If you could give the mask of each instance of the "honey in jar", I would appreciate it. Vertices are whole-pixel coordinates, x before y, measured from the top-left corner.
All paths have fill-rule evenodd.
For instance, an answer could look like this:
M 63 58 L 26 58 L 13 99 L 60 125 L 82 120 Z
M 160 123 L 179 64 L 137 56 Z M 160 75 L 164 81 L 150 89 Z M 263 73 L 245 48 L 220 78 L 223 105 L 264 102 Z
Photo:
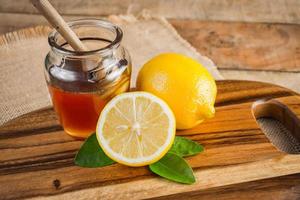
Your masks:
M 67 134 L 78 138 L 86 138 L 95 131 L 96 125 L 100 114 L 106 103 L 112 99 L 116 95 L 129 90 L 130 83 L 131 65 L 130 57 L 126 50 L 120 45 L 122 38 L 122 32 L 120 28 L 108 22 L 100 20 L 80 20 L 71 22 L 70 21 L 69 25 L 79 37 L 83 43 L 90 51 L 79 52 L 73 51 L 70 47 L 58 33 L 54 30 L 49 36 L 49 42 L 51 49 L 46 58 L 45 63 L 45 73 L 47 82 L 53 105 L 60 122 Z

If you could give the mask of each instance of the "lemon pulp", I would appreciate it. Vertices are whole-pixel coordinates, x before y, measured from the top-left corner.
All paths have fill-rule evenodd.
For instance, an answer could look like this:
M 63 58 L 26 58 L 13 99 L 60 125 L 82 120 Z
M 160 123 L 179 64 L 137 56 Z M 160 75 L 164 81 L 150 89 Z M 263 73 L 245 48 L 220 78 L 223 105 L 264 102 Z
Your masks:
M 124 93 L 111 100 L 105 107 L 100 115 L 96 130 L 97 138 L 100 145 L 106 154 L 112 159 L 120 163 L 131 166 L 139 166 L 148 165 L 157 161 L 166 154 L 171 147 L 175 136 L 176 124 L 174 116 L 170 108 L 164 101 L 149 93 L 143 92 L 133 92 L 129 93 Z

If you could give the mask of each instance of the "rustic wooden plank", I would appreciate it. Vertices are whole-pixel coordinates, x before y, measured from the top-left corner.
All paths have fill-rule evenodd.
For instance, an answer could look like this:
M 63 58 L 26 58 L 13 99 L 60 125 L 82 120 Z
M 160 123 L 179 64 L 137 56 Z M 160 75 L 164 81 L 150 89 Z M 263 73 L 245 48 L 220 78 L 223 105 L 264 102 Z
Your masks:
M 195 174 L 198 180 L 197 184 L 186 186 L 178 184 L 164 182 L 158 178 L 151 179 L 150 177 L 132 182 L 133 184 L 130 188 L 126 182 L 86 189 L 79 190 L 68 193 L 63 193 L 52 196 L 35 197 L 34 200 L 57 200 L 75 198 L 79 200 L 92 199 L 99 199 L 103 200 L 112 199 L 144 199 L 154 197 L 158 197 L 172 193 L 171 190 L 175 193 L 184 193 L 198 191 L 204 191 L 209 188 L 211 188 L 238 183 L 240 179 L 240 176 L 248 176 L 248 181 L 259 178 L 255 175 L 268 175 L 273 176 L 269 173 L 264 172 L 271 170 L 271 173 L 278 173 L 278 168 L 284 168 L 283 164 L 279 167 L 276 163 L 276 170 L 274 170 L 274 163 L 269 163 L 261 162 L 253 166 L 249 167 L 249 165 L 243 164 L 236 166 L 229 166 L 220 172 L 218 168 L 204 169 L 196 171 Z M 295 199 L 299 200 L 299 190 L 294 187 L 298 186 L 295 184 L 292 189 L 287 192 L 295 192 Z M 256 171 L 259 173 L 249 176 L 248 170 Z M 223 179 L 224 174 L 231 174 L 231 179 Z M 262 164 L 264 166 L 264 170 L 258 170 Z M 287 160 L 286 164 L 297 161 Z M 230 199 L 240 200 L 240 197 Z M 151 186 L 145 190 L 144 186 Z M 247 170 L 244 170 L 246 166 Z M 285 186 L 285 183 L 281 184 Z
M 274 178 L 255 181 L 239 184 L 235 184 L 227 186 L 214 188 L 204 191 L 198 191 L 178 194 L 166 196 L 155 198 L 150 198 L 153 200 L 157 199 L 164 200 L 170 199 L 183 200 L 189 199 L 190 200 L 199 200 L 197 199 L 206 200 L 212 200 L 216 199 L 221 200 L 244 199 L 248 199 L 281 200 L 287 200 L 285 199 L 294 200 L 298 200 L 300 191 L 300 174 L 291 175 Z
M 7 32 L 14 31 L 24 28 L 41 25 L 48 25 L 47 21 L 46 20 L 42 15 L 36 14 L 30 14 L 4 13 L 0 13 L 0 34 L 3 34 Z M 64 16 L 64 19 L 68 21 L 70 20 L 74 20 L 86 17 L 84 16 Z M 20 19 L 22 19 L 21 23 Z
M 55 199 L 66 199 L 76 196 L 76 199 L 93 199 L 97 198 L 106 199 L 126 198 L 135 199 L 160 196 L 192 191 L 193 192 L 233 184 L 296 173 L 300 172 L 300 155 L 288 155 L 278 151 L 259 129 L 251 113 L 252 102 L 261 99 L 273 97 L 284 102 L 300 117 L 300 106 L 299 97 L 289 90 L 276 86 L 256 82 L 236 81 L 217 81 L 218 93 L 216 105 L 216 116 L 195 128 L 177 132 L 178 135 L 183 135 L 203 144 L 206 149 L 204 153 L 187 159 L 194 169 L 198 181 L 195 185 L 185 186 L 153 177 L 146 167 L 132 168 L 117 164 L 99 169 L 88 169 L 74 166 L 73 159 L 76 152 L 82 142 L 72 138 L 62 131 L 52 109 L 48 108 L 19 118 L 0 128 L 0 183 L 1 187 L 0 194 L 3 199 L 15 199 L 27 197 L 35 197 L 39 199 L 43 196 Z
M 87 0 L 83 1 L 79 0 L 52 0 L 51 2 L 58 10 L 61 14 L 82 15 L 97 15 L 124 14 L 138 14 L 145 10 L 155 15 L 162 16 L 169 18 L 195 19 L 208 20 L 231 21 L 261 22 L 300 23 L 300 2 L 297 0 L 243 0 L 238 1 L 234 0 L 160 0 L 123 0 L 121 3 L 117 0 Z M 26 0 L 21 0 L 16 3 L 9 0 L 0 0 L 0 12 L 31 13 L 38 13 Z
M 244 70 L 227 70 L 221 69 L 220 72 L 224 77 L 226 79 L 232 79 L 247 80 L 258 81 L 276 84 L 277 85 L 283 86 L 287 88 L 291 89 L 299 93 L 300 93 L 299 81 L 300 79 L 300 72 L 296 72 L 272 71 L 264 71 Z
M 194 20 L 170 20 L 171 24 L 174 26 L 181 36 L 191 43 L 198 51 L 212 59 L 218 67 L 220 69 L 242 70 L 240 69 L 257 70 L 284 71 L 296 72 L 300 72 L 300 25 L 274 24 L 255 23 L 213 22 Z
M 217 22 L 213 22 L 194 20 L 174 20 L 169 20 L 182 37 L 191 43 L 198 51 L 212 59 L 220 69 L 242 70 L 240 69 L 255 70 L 283 71 L 300 72 L 300 40 L 298 36 L 300 35 L 300 25 L 250 23 Z M 9 30 L 13 30 L 43 24 L 47 24 L 44 18 L 39 15 L 17 14 L 10 14 L 0 13 L 0 31 L 5 32 Z M 65 16 L 66 20 L 71 20 L 81 18 L 84 16 Z M 20 18 L 22 18 L 22 23 L 18 23 Z

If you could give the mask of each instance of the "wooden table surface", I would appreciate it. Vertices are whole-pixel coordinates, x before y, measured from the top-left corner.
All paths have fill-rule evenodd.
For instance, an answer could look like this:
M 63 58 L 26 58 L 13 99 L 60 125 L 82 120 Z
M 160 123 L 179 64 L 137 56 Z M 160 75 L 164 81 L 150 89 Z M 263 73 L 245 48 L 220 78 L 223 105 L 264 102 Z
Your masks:
M 270 78 L 274 82 L 295 89 L 299 88 L 298 84 L 290 85 L 287 79 L 297 79 L 300 75 L 300 0 L 254 0 L 250 1 L 218 0 L 192 0 L 164 1 L 152 0 L 129 1 L 105 0 L 101 1 L 91 0 L 82 1 L 78 0 L 51 0 L 53 4 L 67 20 L 89 16 L 103 17 L 112 14 L 137 14 L 144 10 L 155 15 L 167 17 L 179 34 L 193 45 L 198 51 L 212 59 L 226 78 L 244 78 L 249 79 L 253 76 L 256 80 Z M 202 192 L 195 192 L 176 196 L 176 199 L 277 199 L 291 199 L 300 193 L 300 174 L 286 176 L 221 187 Z M 26 0 L 21 0 L 17 3 L 9 0 L 0 0 L 0 34 L 36 25 L 47 23 Z M 173 196 L 167 196 L 162 199 L 173 199 Z
M 223 76 L 227 79 L 239 79 L 260 81 L 264 81 L 281 85 L 294 90 L 300 92 L 300 85 L 297 83 L 300 78 L 300 0 L 254 0 L 250 1 L 220 0 L 159 0 L 122 1 L 121 5 L 118 0 L 87 0 L 83 1 L 79 0 L 50 0 L 62 15 L 63 14 L 66 20 L 71 20 L 86 17 L 104 17 L 110 14 L 136 14 L 149 12 L 154 15 L 166 17 L 182 37 L 192 44 L 200 53 L 209 57 L 215 62 Z M 46 20 L 40 15 L 27 0 L 20 0 L 17 4 L 7 0 L 0 0 L 0 34 L 24 28 L 43 24 L 47 24 Z

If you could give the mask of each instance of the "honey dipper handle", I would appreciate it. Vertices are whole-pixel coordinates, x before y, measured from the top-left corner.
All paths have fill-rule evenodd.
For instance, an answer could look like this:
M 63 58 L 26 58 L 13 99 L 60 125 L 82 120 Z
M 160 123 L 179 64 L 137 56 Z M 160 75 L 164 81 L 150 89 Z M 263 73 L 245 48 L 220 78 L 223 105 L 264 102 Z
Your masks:
M 88 50 L 80 40 L 77 36 L 67 24 L 64 20 L 50 3 L 48 0 L 31 0 L 32 3 L 48 21 L 62 36 L 74 50 L 79 51 L 86 51 Z

